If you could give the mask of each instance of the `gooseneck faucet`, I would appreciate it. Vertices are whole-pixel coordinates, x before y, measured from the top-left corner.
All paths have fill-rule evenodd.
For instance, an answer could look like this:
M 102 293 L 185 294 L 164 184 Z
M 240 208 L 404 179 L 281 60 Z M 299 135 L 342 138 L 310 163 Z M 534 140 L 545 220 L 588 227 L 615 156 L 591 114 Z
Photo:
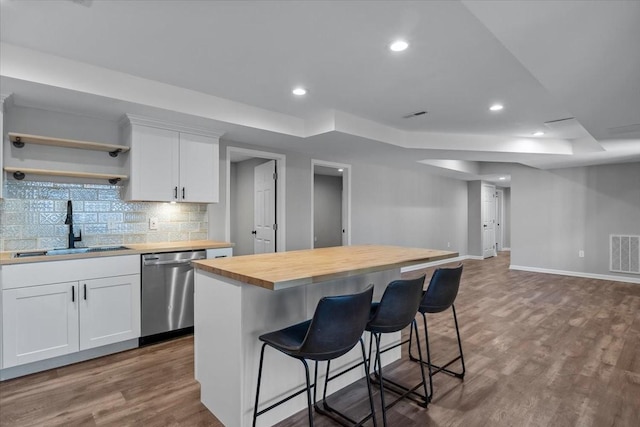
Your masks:
M 68 248 L 71 249 L 75 248 L 75 242 L 83 240 L 82 239 L 81 229 L 78 236 L 80 237 L 75 237 L 73 229 L 73 210 L 72 201 L 68 199 L 67 206 L 67 213 L 65 221 L 65 225 L 69 225 L 68 242 Z

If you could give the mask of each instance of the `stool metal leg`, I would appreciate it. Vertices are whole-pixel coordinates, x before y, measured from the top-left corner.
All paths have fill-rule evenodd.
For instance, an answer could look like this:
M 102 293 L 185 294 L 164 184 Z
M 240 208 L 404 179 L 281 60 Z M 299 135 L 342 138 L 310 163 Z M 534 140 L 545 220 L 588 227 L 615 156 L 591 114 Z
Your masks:
M 378 378 L 376 384 L 379 385 L 384 382 L 389 390 L 399 395 L 397 399 L 389 404 L 387 408 L 394 406 L 397 402 L 406 397 L 412 400 L 423 407 L 427 407 L 430 395 L 426 383 L 426 378 L 424 370 L 424 362 L 420 365 L 422 381 L 416 385 L 410 388 L 387 378 L 383 378 L 377 371 L 374 371 L 374 375 Z M 415 330 L 418 347 L 419 356 L 418 360 L 423 361 L 422 354 L 417 327 L 417 323 L 413 320 L 410 326 L 410 335 Z M 383 353 L 409 341 L 406 340 L 380 352 Z M 423 394 L 418 393 L 417 391 L 421 386 L 423 389 Z
M 460 336 L 456 313 L 454 305 L 451 306 L 453 312 L 454 320 L 456 328 L 456 333 L 458 344 L 459 351 L 459 355 L 442 366 L 432 365 L 435 369 L 433 373 L 443 372 L 447 374 L 458 378 L 463 379 L 466 371 L 465 367 Z M 458 360 L 460 360 L 462 365 L 462 372 L 456 372 L 446 368 Z M 412 353 L 411 346 L 410 342 L 409 356 L 411 361 L 417 362 L 418 360 Z M 425 326 L 425 334 L 429 334 L 426 328 L 426 313 L 421 313 L 423 317 L 423 322 Z M 410 334 L 410 340 L 413 338 Z M 428 339 L 427 344 L 428 346 Z
M 374 427 L 377 427 L 377 423 L 373 401 L 372 390 L 369 378 L 369 366 L 367 361 L 364 343 L 362 339 L 360 339 L 360 344 L 363 360 L 364 361 L 350 368 L 331 377 L 330 376 L 330 361 L 327 361 L 324 389 L 323 393 L 322 408 L 317 404 L 314 396 L 314 407 L 317 412 L 330 418 L 343 426 L 360 426 L 371 418 L 373 422 Z M 356 421 L 339 411 L 331 407 L 327 401 L 327 396 L 328 382 L 360 365 L 364 365 L 365 375 L 365 379 L 367 386 L 368 395 L 371 413 L 360 421 Z
M 263 364 L 264 354 L 265 348 L 267 344 L 266 343 L 262 345 L 260 357 L 257 385 L 255 403 L 254 408 L 253 421 L 252 426 L 255 427 L 258 414 L 258 405 L 260 389 Z

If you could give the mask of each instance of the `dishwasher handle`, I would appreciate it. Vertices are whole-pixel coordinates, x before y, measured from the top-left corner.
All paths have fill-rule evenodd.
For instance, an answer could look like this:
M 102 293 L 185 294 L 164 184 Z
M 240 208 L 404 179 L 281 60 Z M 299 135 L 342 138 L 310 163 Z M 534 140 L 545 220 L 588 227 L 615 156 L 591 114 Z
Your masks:
M 203 259 L 205 258 L 197 258 L 193 259 L 173 260 L 159 261 L 156 259 L 144 260 L 143 263 L 144 266 L 163 265 L 181 265 L 190 264 L 192 260 L 193 261 Z

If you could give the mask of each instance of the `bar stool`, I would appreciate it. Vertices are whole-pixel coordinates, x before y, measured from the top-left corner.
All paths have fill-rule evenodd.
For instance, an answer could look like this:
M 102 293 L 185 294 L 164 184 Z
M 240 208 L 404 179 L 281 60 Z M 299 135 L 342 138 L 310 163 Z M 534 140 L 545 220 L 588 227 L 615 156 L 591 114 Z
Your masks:
M 369 317 L 369 313 L 373 294 L 373 286 L 370 286 L 362 292 L 350 295 L 324 297 L 319 301 L 312 319 L 280 330 L 264 334 L 258 338 L 263 342 L 261 351 L 254 411 L 253 420 L 253 426 L 255 427 L 257 417 L 306 391 L 307 397 L 309 425 L 313 427 L 313 419 L 311 393 L 311 386 L 307 359 L 315 361 L 314 394 L 313 402 L 315 407 L 317 381 L 318 361 L 330 361 L 348 353 L 359 341 L 361 348 L 370 403 L 371 413 L 366 419 L 373 417 L 374 426 L 377 426 L 376 422 L 364 344 L 362 336 Z M 259 412 L 258 408 L 264 353 L 267 345 L 289 356 L 301 361 L 305 368 L 306 380 L 306 388 L 298 391 Z M 327 377 L 325 381 L 325 400 L 326 394 Z M 358 425 L 365 421 L 357 423 L 347 418 L 351 422 Z M 342 421 L 334 419 L 344 425 Z
M 410 332 L 409 353 L 411 361 L 423 363 L 428 367 L 429 375 L 429 385 L 430 393 L 428 397 L 430 402 L 433 396 L 433 383 L 432 378 L 436 373 L 443 372 L 463 380 L 465 373 L 465 367 L 457 318 L 454 304 L 459 288 L 463 266 L 461 263 L 459 266 L 452 268 L 440 268 L 436 269 L 430 281 L 428 288 L 423 294 L 418 311 L 422 314 L 426 344 L 427 358 L 427 362 L 424 362 L 420 351 L 419 354 L 420 359 L 416 359 L 411 352 L 411 344 L 413 331 Z M 458 356 L 441 366 L 437 366 L 431 363 L 431 359 L 427 324 L 426 313 L 439 313 L 449 309 L 447 308 L 451 307 L 455 324 L 459 352 Z M 461 360 L 462 372 L 455 372 L 446 368 L 458 360 Z M 418 340 L 418 349 L 420 350 L 420 345 Z M 418 337 L 416 328 L 416 338 Z
M 415 328 L 418 344 L 419 358 L 422 362 L 422 354 L 419 344 L 419 338 L 417 334 L 417 325 L 415 319 L 422 295 L 425 276 L 416 279 L 392 281 L 387 287 L 379 303 L 372 303 L 371 308 L 371 317 L 365 329 L 372 334 L 373 339 L 370 343 L 369 352 L 370 358 L 372 341 L 375 340 L 376 348 L 376 358 L 374 366 L 374 373 L 379 380 L 383 419 L 383 424 L 387 426 L 386 410 L 402 399 L 417 394 L 422 400 L 417 402 L 425 408 L 428 402 L 427 398 L 426 379 L 423 364 L 420 364 L 422 381 L 414 387 L 409 388 L 384 378 L 380 358 L 382 353 L 398 346 L 396 345 L 380 352 L 380 340 L 383 333 L 398 332 L 411 324 L 411 332 Z M 391 385 L 390 390 L 400 395 L 397 399 L 388 405 L 385 405 L 385 383 Z M 424 390 L 424 396 L 419 395 L 415 391 L 422 386 Z

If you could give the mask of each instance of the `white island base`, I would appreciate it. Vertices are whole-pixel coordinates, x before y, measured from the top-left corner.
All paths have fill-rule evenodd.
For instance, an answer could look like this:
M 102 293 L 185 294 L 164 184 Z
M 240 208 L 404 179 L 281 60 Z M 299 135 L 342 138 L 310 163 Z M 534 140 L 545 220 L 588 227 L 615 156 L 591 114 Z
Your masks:
M 400 278 L 400 268 L 394 268 L 384 271 L 369 273 L 277 290 L 270 290 L 231 279 L 196 268 L 195 281 L 195 378 L 201 383 L 201 401 L 226 427 L 251 426 L 254 407 L 261 343 L 258 339 L 259 335 L 286 327 L 311 318 L 321 297 L 359 292 L 370 284 L 374 284 L 374 302 L 379 300 L 389 282 Z M 305 385 L 304 368 L 299 361 L 268 347 L 265 354 L 259 409 L 264 408 Z M 272 425 L 307 407 L 305 393 L 258 417 L 258 426 Z M 362 378 L 364 373 L 362 368 L 358 368 L 329 383 L 328 395 Z M 350 353 L 332 362 L 332 371 L 336 372 L 361 360 L 360 347 L 356 346 Z M 400 347 L 383 354 L 383 365 L 400 358 Z M 383 335 L 383 348 L 400 341 L 400 333 Z M 323 384 L 326 365 L 322 362 L 319 366 L 318 384 Z M 366 332 L 365 343 L 368 352 L 369 336 Z M 310 363 L 310 374 L 313 382 L 313 363 Z

